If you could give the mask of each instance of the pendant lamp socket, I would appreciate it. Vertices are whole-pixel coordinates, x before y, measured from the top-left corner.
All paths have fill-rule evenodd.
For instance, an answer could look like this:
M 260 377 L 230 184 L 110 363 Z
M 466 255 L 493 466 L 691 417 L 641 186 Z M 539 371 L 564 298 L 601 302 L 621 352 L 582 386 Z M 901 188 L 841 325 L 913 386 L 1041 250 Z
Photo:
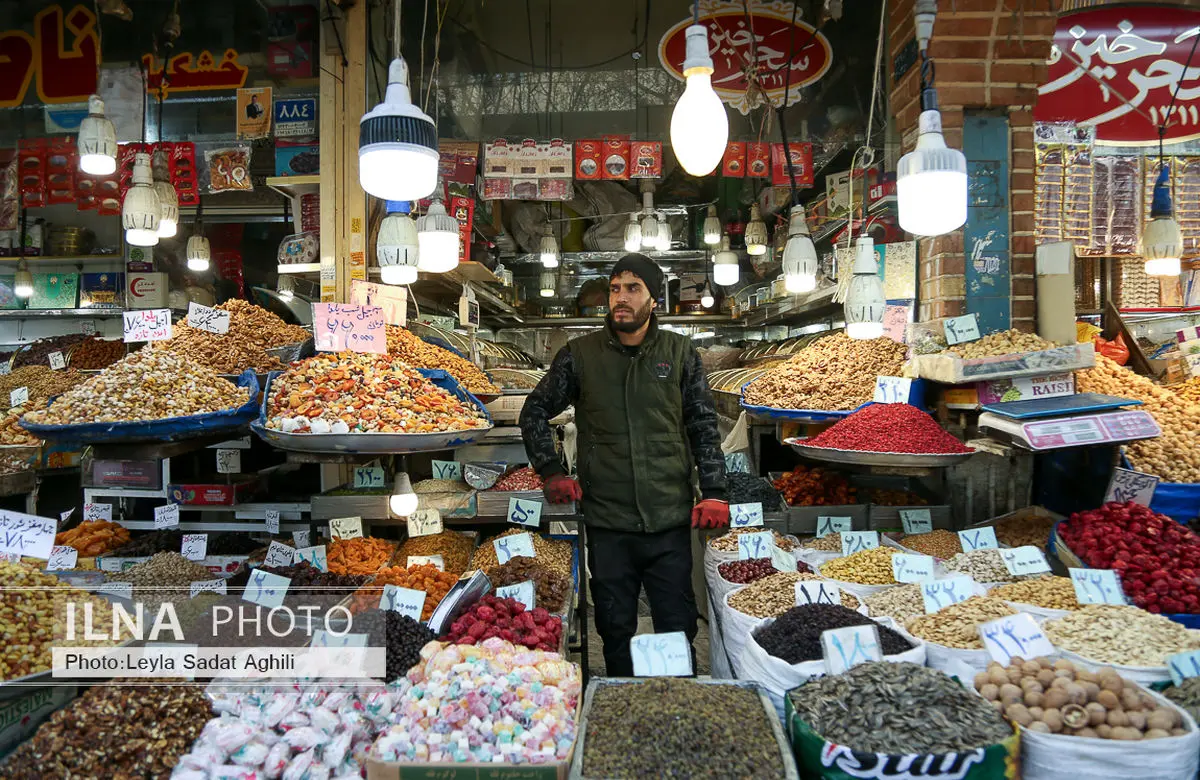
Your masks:
M 420 256 L 420 242 L 416 224 L 409 215 L 409 203 L 405 201 L 387 201 L 387 215 L 382 222 L 376 242 L 376 258 L 380 269 L 381 281 L 386 284 L 397 285 L 411 284 L 417 280 Z
M 844 305 L 844 314 L 847 336 L 854 339 L 866 339 L 877 338 L 883 335 L 883 320 L 885 305 L 882 282 L 877 272 L 877 261 L 872 238 L 860 235 L 856 242 L 856 251 L 852 276 Z
M 443 273 L 453 270 L 459 265 L 460 251 L 460 240 L 459 223 L 447 213 L 440 198 L 435 198 L 430 205 L 425 214 L 416 221 L 416 228 L 419 247 L 418 266 L 420 270 L 436 273 Z
M 1182 271 L 1183 236 L 1179 223 L 1174 219 L 1169 180 L 1170 175 L 1169 166 L 1163 162 L 1154 187 L 1150 215 L 1152 220 L 1143 227 L 1141 239 L 1141 252 L 1145 260 L 1144 272 L 1150 276 L 1178 277 Z
M 169 180 L 169 171 L 166 151 L 158 148 L 154 153 L 152 167 L 154 182 L 153 186 L 160 205 L 160 219 L 157 233 L 160 238 L 167 238 L 176 236 L 179 216 L 179 209 L 177 192 Z
M 203 272 L 210 268 L 211 250 L 209 239 L 198 232 L 189 237 L 186 247 L 187 266 L 190 271 Z
M 125 230 L 126 243 L 136 246 L 156 246 L 159 240 L 158 230 L 160 223 L 162 208 L 155 190 L 151 170 L 150 154 L 140 152 L 135 155 L 132 177 L 132 184 L 126 192 L 122 207 L 122 225 Z
M 624 237 L 624 249 L 628 252 L 637 252 L 641 247 L 641 228 L 638 219 L 638 214 L 635 212 L 630 214 L 628 223 L 625 228 Z
M 539 252 L 539 259 L 543 267 L 549 269 L 557 268 L 560 263 L 560 256 L 559 247 L 553 231 L 553 223 L 547 222 L 544 228 L 544 232 L 540 241 Z
M 790 210 L 788 238 L 783 251 L 782 268 L 785 278 L 785 288 L 788 293 L 799 293 L 810 292 L 816 288 L 816 277 L 819 265 L 819 259 L 807 225 L 805 207 L 797 205 Z
M 757 203 L 750 206 L 750 217 L 744 232 L 744 240 L 747 254 L 754 256 L 760 256 L 766 253 L 769 238 L 765 224 L 762 219 L 759 207 Z

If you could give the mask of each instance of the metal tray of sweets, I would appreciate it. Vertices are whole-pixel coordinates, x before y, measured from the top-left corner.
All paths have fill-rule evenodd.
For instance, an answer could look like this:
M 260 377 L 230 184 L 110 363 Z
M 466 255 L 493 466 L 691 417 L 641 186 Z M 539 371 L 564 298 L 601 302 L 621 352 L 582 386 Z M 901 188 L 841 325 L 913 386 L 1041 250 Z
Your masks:
M 777 744 L 785 778 L 789 780 L 799 780 L 800 776 L 796 764 L 791 746 L 788 742 L 773 704 L 757 684 L 747 681 L 705 678 L 689 678 L 690 682 L 700 684 L 721 685 L 751 690 L 757 694 L 763 707 L 763 715 Z M 593 678 L 588 684 L 577 724 L 577 736 L 568 777 L 572 780 L 603 780 L 599 778 L 586 776 L 583 772 L 588 717 L 591 711 L 595 692 L 601 686 L 631 684 L 640 684 L 655 678 Z M 749 729 L 754 724 L 740 724 Z
M 791 438 L 783 440 L 800 455 L 814 460 L 855 465 L 885 466 L 919 468 L 944 468 L 964 462 L 974 456 L 975 452 L 947 454 L 920 454 L 843 450 L 810 446 L 803 443 L 804 439 Z

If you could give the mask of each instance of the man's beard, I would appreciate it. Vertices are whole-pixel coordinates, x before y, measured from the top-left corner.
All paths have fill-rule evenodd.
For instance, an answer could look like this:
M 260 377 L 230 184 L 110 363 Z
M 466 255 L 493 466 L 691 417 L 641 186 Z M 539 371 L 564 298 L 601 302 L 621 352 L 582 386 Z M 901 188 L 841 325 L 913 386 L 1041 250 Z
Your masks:
M 630 333 L 634 333 L 644 326 L 648 320 L 652 311 L 653 299 L 649 299 L 641 309 L 635 312 L 632 320 L 626 321 L 618 321 L 615 317 L 615 310 L 611 318 L 611 322 L 613 329 L 619 332 Z

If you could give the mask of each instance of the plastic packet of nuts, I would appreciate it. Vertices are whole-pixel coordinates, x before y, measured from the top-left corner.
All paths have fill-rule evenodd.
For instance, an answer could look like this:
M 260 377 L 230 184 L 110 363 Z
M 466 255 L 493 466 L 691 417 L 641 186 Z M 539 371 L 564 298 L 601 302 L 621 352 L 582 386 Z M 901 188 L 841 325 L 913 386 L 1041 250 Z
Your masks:
M 250 175 L 251 155 L 251 147 L 244 145 L 207 150 L 204 155 L 209 176 L 209 193 L 216 193 L 230 191 L 253 191 L 253 186 Z

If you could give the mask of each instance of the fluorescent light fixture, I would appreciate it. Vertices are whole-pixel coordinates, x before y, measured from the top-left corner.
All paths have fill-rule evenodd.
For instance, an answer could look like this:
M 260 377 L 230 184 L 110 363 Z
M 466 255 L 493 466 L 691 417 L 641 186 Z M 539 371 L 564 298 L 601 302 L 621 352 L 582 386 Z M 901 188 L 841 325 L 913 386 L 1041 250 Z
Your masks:
M 738 283 L 740 277 L 738 256 L 730 248 L 730 240 L 728 235 L 723 235 L 720 244 L 720 250 L 713 255 L 713 282 L 721 286 L 730 286 Z
M 693 24 L 686 29 L 686 50 L 683 68 L 686 88 L 673 109 L 670 126 L 670 136 L 672 148 L 681 167 L 691 176 L 704 176 L 713 172 L 721 160 L 728 142 L 729 124 L 725 107 L 710 84 L 714 68 L 710 55 L 707 30 L 703 25 Z
M 762 219 L 760 210 L 756 202 L 750 206 L 750 217 L 745 229 L 744 240 L 747 254 L 754 256 L 760 256 L 766 253 L 769 240 L 765 224 Z
M 784 248 L 782 263 L 786 291 L 792 294 L 810 292 L 816 288 L 816 276 L 818 268 L 818 256 L 807 225 L 804 206 L 796 205 L 790 211 L 788 240 Z
M 707 214 L 703 226 L 703 240 L 706 245 L 715 246 L 720 243 L 722 232 L 722 225 L 717 213 L 715 205 L 708 205 Z
M 864 235 L 856 240 L 856 252 L 853 268 L 853 274 L 844 304 L 844 314 L 847 335 L 854 339 L 870 339 L 882 336 L 885 305 L 882 282 L 877 272 L 876 255 L 871 237 Z
M 158 232 L 162 211 L 154 185 L 149 154 L 139 152 L 135 156 L 132 178 L 132 185 L 126 192 L 122 207 L 122 224 L 125 230 L 126 243 L 136 246 L 156 246 L 159 240 Z
M 431 119 L 411 102 L 408 67 L 403 58 L 398 57 L 389 64 L 389 78 L 384 100 L 363 116 L 360 122 L 359 155 L 359 178 L 361 186 L 368 194 L 384 200 L 415 201 L 429 196 L 437 186 L 439 155 L 436 129 Z
M 419 237 L 416 224 L 409 215 L 410 204 L 406 201 L 387 201 L 387 215 L 382 222 L 376 242 L 376 257 L 383 283 L 395 285 L 411 284 L 417 280 L 421 257 Z
M 96 176 L 106 176 L 115 172 L 118 148 L 114 124 L 105 116 L 105 104 L 98 95 L 91 95 L 88 101 L 89 113 L 81 122 L 77 142 L 80 169 L 83 173 Z
M 460 251 L 460 240 L 459 223 L 447 213 L 440 198 L 435 198 L 424 215 L 416 221 L 416 227 L 419 250 L 419 269 L 435 273 L 443 273 L 453 270 L 459 265 Z
M 1141 239 L 1141 251 L 1145 260 L 1144 271 L 1149 276 L 1179 277 L 1182 271 L 1181 262 L 1183 239 L 1180 225 L 1173 217 L 1173 213 L 1169 181 L 1169 166 L 1163 162 L 1154 187 L 1150 215 L 1152 220 L 1144 226 Z

